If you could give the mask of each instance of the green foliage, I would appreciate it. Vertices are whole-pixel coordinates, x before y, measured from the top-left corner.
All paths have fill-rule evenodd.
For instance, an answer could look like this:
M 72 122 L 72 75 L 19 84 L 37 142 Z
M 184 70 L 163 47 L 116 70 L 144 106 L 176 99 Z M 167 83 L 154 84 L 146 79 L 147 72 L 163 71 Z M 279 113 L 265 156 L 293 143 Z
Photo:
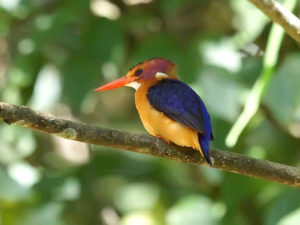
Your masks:
M 272 115 L 276 118 L 277 121 L 287 128 L 292 125 L 296 121 L 300 122 L 300 115 L 298 111 L 300 107 L 300 91 L 299 86 L 300 80 L 299 71 L 299 67 L 300 53 L 296 54 L 292 54 L 288 56 L 275 74 L 275 76 L 266 94 L 266 99 L 265 103 L 271 111 Z
M 299 165 L 300 127 L 300 80 L 299 71 L 300 55 L 296 44 L 288 37 L 284 37 L 272 78 L 257 112 L 233 149 L 225 149 L 225 139 L 230 129 L 238 117 L 250 91 L 262 71 L 264 49 L 269 44 L 268 37 L 270 27 L 265 16 L 246 1 L 190 0 L 186 1 L 168 0 L 147 1 L 143 4 L 132 5 L 133 0 L 109 1 L 112 11 L 100 4 L 101 0 L 64 1 L 54 0 L 0 0 L 0 101 L 25 105 L 66 118 L 75 119 L 91 124 L 138 132 L 145 132 L 138 117 L 133 100 L 133 91 L 126 88 L 103 93 L 95 93 L 94 89 L 100 85 L 124 75 L 132 65 L 152 57 L 166 57 L 177 63 L 179 76 L 196 90 L 204 100 L 211 116 L 215 140 L 211 147 L 237 152 L 253 157 L 261 158 L 295 166 Z M 0 224 L 8 225 L 69 224 L 120 224 L 167 225 L 188 224 L 223 225 L 244 224 L 291 225 L 300 220 L 299 191 L 277 184 L 225 172 L 210 168 L 194 166 L 148 156 L 88 145 L 34 132 L 27 129 L 1 123 L 0 128 Z

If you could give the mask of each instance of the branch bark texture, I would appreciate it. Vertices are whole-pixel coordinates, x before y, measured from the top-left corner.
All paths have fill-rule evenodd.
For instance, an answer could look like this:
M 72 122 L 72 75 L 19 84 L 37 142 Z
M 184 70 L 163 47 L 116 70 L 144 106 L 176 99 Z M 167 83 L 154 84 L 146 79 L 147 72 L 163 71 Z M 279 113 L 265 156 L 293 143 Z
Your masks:
M 278 2 L 274 0 L 248 0 L 252 3 L 274 22 L 278 24 L 284 29 L 286 33 L 299 43 L 300 43 L 300 21 L 298 17 L 297 17 L 291 12 L 283 6 Z
M 173 144 L 169 144 L 157 138 L 147 135 L 137 134 L 111 129 L 97 127 L 63 119 L 57 118 L 49 113 L 41 113 L 27 107 L 14 105 L 6 103 L 0 102 L 0 117 L 7 123 L 12 123 L 35 130 L 59 136 L 65 138 L 86 143 L 104 146 L 122 149 L 131 151 L 170 159 L 187 163 L 202 164 L 206 164 L 198 151 L 193 150 L 189 148 L 180 147 Z M 213 163 L 212 167 L 248 176 L 259 178 L 292 186 L 300 187 L 300 169 L 298 168 L 268 161 L 251 158 L 235 153 L 225 151 L 211 150 L 211 156 Z

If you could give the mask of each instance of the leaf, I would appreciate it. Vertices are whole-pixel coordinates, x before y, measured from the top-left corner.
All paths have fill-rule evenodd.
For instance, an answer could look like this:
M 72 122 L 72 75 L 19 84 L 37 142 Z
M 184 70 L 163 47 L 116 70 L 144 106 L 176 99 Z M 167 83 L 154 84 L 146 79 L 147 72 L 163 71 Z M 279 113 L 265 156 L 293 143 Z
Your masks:
M 20 216 L 20 220 L 18 224 L 19 225 L 38 225 L 42 224 L 53 225 L 61 225 L 65 224 L 60 217 L 61 217 L 62 212 L 63 208 L 62 204 L 58 203 L 50 202 L 49 203 L 39 206 L 39 208 L 29 210 L 22 216 Z
M 202 87 L 202 93 L 203 91 L 202 97 L 210 113 L 224 120 L 231 122 L 236 118 L 239 112 L 240 107 L 239 106 L 239 96 L 242 90 L 238 85 L 238 84 L 232 81 L 225 76 L 226 72 L 220 69 L 216 68 L 208 68 L 203 71 L 203 76 L 199 83 Z
M 279 221 L 278 225 L 293 225 L 299 223 L 300 219 L 300 208 L 298 208 L 298 209 L 292 212 L 285 216 Z
M 140 210 L 150 209 L 154 207 L 154 206 L 158 201 L 159 194 L 159 190 L 157 186 L 149 183 L 133 183 L 128 185 L 121 187 L 118 191 L 115 196 L 114 201 L 117 206 L 122 212 L 126 212 Z
M 138 47 L 133 53 L 133 59 L 131 63 L 132 65 L 150 58 L 157 57 L 163 57 L 168 59 L 172 61 L 177 64 L 178 72 L 179 77 L 186 82 L 190 82 L 195 80 L 197 74 L 200 69 L 201 63 L 201 59 L 198 53 L 196 48 L 194 46 L 194 42 L 191 46 L 187 46 L 181 47 L 182 43 L 171 35 L 162 33 L 162 34 L 152 36 L 138 46 Z
M 119 47 L 123 45 L 122 34 L 118 25 L 108 20 L 102 19 L 93 22 L 87 26 L 87 30 L 85 34 L 82 38 L 82 49 L 78 52 L 74 52 L 74 56 L 70 57 L 64 66 L 62 72 L 64 81 L 63 85 L 65 101 L 75 109 L 79 110 L 82 102 L 88 92 L 92 92 L 97 87 L 96 83 L 100 82 L 102 76 L 101 71 L 101 65 L 106 62 L 112 61 L 113 59 L 118 60 L 115 56 L 114 52 L 117 51 L 122 54 Z
M 213 212 L 213 202 L 205 196 L 197 195 L 191 195 L 185 197 L 179 201 L 172 207 L 168 211 L 166 217 L 167 225 L 197 225 L 201 224 L 210 225 L 216 225 L 218 220 L 215 216 Z
M 274 201 L 267 211 L 266 214 L 263 224 L 270 225 L 277 224 L 283 225 L 281 224 L 285 221 L 283 219 L 299 208 L 300 197 L 299 192 L 298 190 L 290 190 L 286 189 L 288 190 L 282 194 L 276 201 Z
M 297 115 L 297 111 L 300 107 L 300 91 L 299 86 L 300 82 L 299 69 L 300 58 L 300 54 L 294 54 L 289 56 L 288 56 L 284 62 L 275 74 L 265 95 L 264 102 L 271 112 L 277 121 L 285 127 L 287 127 L 292 123 L 296 121 L 300 122 L 300 117 L 299 112 Z
M 23 200 L 28 196 L 29 192 L 29 190 L 16 182 L 9 177 L 8 177 L 6 173 L 0 169 L 0 201 L 9 201 L 7 202 L 19 201 Z

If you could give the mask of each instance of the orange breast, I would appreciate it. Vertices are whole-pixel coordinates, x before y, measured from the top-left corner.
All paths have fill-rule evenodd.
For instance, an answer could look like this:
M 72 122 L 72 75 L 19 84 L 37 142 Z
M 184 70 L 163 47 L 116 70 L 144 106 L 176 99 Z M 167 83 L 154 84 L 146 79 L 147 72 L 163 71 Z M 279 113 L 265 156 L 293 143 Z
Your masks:
M 171 141 L 177 145 L 182 146 L 191 147 L 198 150 L 202 153 L 198 139 L 198 135 L 196 131 L 195 131 L 190 128 L 186 127 L 171 119 L 162 113 L 153 108 L 149 102 L 147 95 L 148 89 L 152 84 L 144 84 L 135 92 L 135 100 L 136 106 L 143 124 L 145 128 L 151 135 L 156 136 L 162 137 L 166 141 Z

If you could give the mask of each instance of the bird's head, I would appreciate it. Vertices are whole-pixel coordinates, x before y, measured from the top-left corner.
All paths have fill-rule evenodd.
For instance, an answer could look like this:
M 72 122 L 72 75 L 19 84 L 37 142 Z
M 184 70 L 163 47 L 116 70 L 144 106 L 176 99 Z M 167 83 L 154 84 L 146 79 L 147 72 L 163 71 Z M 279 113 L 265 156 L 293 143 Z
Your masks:
M 169 60 L 162 58 L 154 58 L 145 61 L 134 66 L 127 72 L 126 76 L 123 77 L 102 86 L 96 89 L 96 91 L 103 91 L 118 88 L 124 86 L 129 86 L 138 89 L 142 85 L 147 83 L 149 84 L 153 84 L 160 80 L 169 78 L 173 79 L 177 79 L 176 72 L 176 65 Z

